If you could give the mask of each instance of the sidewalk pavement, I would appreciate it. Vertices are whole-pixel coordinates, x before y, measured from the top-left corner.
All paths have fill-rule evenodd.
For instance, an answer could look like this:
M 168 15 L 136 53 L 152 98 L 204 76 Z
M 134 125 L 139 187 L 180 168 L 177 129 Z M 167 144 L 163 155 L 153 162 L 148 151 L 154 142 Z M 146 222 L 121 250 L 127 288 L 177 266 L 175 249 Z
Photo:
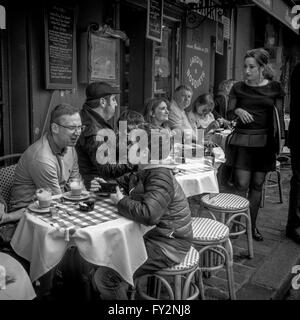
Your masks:
M 279 203 L 278 187 L 271 187 L 267 188 L 264 208 L 260 208 L 257 225 L 265 240 L 261 242 L 253 241 L 254 247 L 254 258 L 250 260 L 247 256 L 247 243 L 246 236 L 242 235 L 237 239 L 232 240 L 234 256 L 234 267 L 233 265 L 236 294 L 238 300 L 269 300 L 296 299 L 300 298 L 300 291 L 291 290 L 291 282 L 295 274 L 292 274 L 292 267 L 299 264 L 300 266 L 300 245 L 295 243 L 291 240 L 286 238 L 285 233 L 285 228 L 288 212 L 288 204 L 290 185 L 291 169 L 289 165 L 281 166 L 281 175 L 283 191 L 283 204 Z M 228 294 L 227 279 L 225 269 L 222 269 L 211 274 L 210 278 L 204 278 L 206 298 L 214 300 L 224 300 L 228 299 Z M 191 204 L 194 210 L 200 210 Z

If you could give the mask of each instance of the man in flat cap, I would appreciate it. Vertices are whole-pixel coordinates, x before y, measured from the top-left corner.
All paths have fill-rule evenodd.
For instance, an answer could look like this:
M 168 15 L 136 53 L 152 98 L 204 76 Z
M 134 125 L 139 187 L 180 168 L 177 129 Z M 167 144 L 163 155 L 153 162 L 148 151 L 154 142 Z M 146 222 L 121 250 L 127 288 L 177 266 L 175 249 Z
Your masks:
M 106 180 L 116 178 L 130 171 L 131 171 L 131 166 L 124 164 L 111 163 L 101 164 L 98 162 L 96 157 L 98 148 L 100 147 L 103 142 L 97 140 L 97 133 L 102 129 L 114 130 L 108 122 L 114 115 L 117 106 L 116 95 L 120 93 L 118 89 L 105 82 L 93 82 L 88 85 L 86 89 L 86 100 L 80 113 L 83 125 L 85 125 L 85 129 L 82 133 L 77 143 L 76 147 L 80 172 L 83 178 L 86 188 L 90 189 L 92 180 L 97 176 Z

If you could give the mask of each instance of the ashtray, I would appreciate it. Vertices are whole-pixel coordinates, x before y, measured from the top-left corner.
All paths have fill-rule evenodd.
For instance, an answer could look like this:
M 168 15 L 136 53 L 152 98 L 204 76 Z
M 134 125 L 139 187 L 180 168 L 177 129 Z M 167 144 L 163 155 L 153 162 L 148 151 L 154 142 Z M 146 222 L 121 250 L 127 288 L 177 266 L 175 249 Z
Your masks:
M 90 199 L 83 201 L 79 202 L 79 209 L 82 211 L 86 211 L 86 212 L 90 211 L 94 209 L 95 201 L 95 199 Z

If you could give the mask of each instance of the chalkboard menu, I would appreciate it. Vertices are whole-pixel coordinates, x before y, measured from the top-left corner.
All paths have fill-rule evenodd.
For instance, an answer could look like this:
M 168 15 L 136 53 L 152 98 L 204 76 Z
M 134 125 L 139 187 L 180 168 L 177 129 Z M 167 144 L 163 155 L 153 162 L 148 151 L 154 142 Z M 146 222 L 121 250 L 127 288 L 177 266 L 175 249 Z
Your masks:
M 147 28 L 146 37 L 153 40 L 160 42 L 162 42 L 162 36 L 163 14 L 163 0 L 148 0 L 147 19 Z
M 50 5 L 45 12 L 45 43 L 46 87 L 48 89 L 70 89 L 75 87 L 75 76 L 76 72 L 75 67 L 75 42 L 76 38 L 75 31 L 75 13 L 73 8 L 70 8 L 59 5 Z

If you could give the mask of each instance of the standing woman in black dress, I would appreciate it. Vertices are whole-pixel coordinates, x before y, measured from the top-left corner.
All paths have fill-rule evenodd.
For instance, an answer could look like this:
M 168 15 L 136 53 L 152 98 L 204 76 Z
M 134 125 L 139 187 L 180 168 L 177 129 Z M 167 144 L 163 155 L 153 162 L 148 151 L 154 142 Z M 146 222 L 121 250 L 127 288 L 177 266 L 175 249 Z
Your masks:
M 252 234 L 254 240 L 261 241 L 264 239 L 256 227 L 256 221 L 260 205 L 262 194 L 262 189 L 266 174 L 275 169 L 276 161 L 276 154 L 279 148 L 280 139 L 276 139 L 276 133 L 280 130 L 280 137 L 284 140 L 283 111 L 283 103 L 284 93 L 279 82 L 266 79 L 264 73 L 269 61 L 269 53 L 265 50 L 260 48 L 247 51 L 244 60 L 244 68 L 245 80 L 234 84 L 229 95 L 229 104 L 227 114 L 229 120 L 237 119 L 236 129 L 228 145 L 227 163 L 233 168 L 233 180 L 237 193 L 242 196 L 247 197 L 250 203 L 250 211 L 252 226 Z M 276 126 L 274 120 L 274 105 L 277 109 L 281 126 Z

